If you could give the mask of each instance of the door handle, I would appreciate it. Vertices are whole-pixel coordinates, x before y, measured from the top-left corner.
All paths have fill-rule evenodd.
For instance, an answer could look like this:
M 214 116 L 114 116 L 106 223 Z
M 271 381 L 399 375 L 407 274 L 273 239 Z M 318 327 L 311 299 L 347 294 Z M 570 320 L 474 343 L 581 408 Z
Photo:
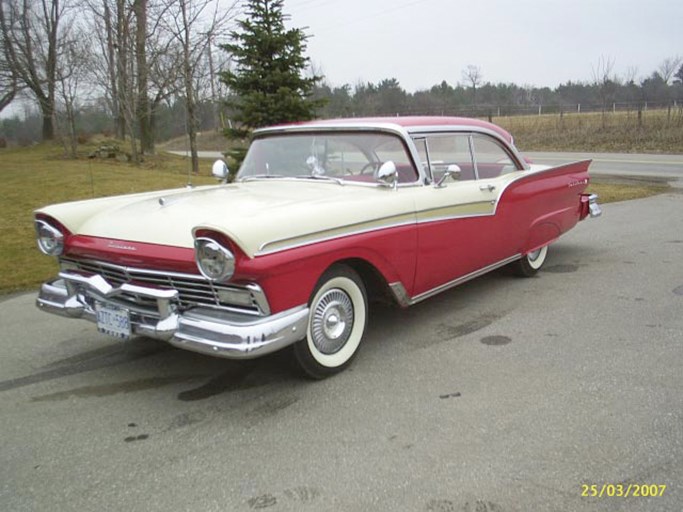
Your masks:
M 483 191 L 487 190 L 490 192 L 492 192 L 496 188 L 494 185 L 490 184 L 486 185 L 482 185 L 478 188 Z

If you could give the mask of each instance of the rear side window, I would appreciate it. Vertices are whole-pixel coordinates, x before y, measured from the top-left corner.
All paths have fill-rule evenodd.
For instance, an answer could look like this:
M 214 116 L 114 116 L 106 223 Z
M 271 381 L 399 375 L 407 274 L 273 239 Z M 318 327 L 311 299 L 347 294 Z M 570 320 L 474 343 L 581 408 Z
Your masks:
M 431 171 L 432 179 L 438 182 L 450 165 L 456 164 L 460 170 L 457 181 L 493 178 L 511 172 L 520 170 L 515 162 L 502 145 L 493 138 L 483 134 L 461 133 L 444 133 L 415 138 L 415 142 L 422 165 L 427 172 Z
M 485 135 L 473 134 L 472 139 L 477 171 L 479 179 L 493 178 L 505 174 L 519 170 L 517 166 L 505 149 L 496 141 L 492 138 Z

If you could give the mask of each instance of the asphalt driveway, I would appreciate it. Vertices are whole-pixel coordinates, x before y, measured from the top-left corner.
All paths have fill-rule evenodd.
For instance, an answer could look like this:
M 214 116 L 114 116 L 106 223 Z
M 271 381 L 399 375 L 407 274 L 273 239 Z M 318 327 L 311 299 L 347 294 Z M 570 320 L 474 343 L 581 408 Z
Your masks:
M 357 360 L 349 371 L 323 382 L 309 382 L 292 376 L 283 353 L 249 363 L 235 363 L 176 350 L 158 342 L 141 339 L 123 343 L 98 335 L 92 325 L 43 314 L 33 307 L 34 294 L 17 295 L 0 302 L 0 501 L 2 510 L 255 511 L 370 511 L 663 511 L 680 510 L 683 493 L 683 194 L 671 194 L 604 206 L 603 218 L 587 220 L 551 247 L 544 271 L 532 279 L 517 279 L 500 270 L 403 311 L 380 305 L 372 309 L 370 330 Z M 666 486 L 661 497 L 611 497 L 605 484 Z M 592 484 L 604 492 L 602 497 L 583 497 Z

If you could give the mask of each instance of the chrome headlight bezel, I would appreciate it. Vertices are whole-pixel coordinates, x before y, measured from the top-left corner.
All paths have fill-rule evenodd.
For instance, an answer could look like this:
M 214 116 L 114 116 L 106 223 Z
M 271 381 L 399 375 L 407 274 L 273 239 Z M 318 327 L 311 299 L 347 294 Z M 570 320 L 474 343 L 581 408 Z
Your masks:
M 224 282 L 230 279 L 234 273 L 235 267 L 235 258 L 233 253 L 214 239 L 206 237 L 197 237 L 194 242 L 195 252 L 195 261 L 202 276 L 213 282 Z
M 63 232 L 45 220 L 38 219 L 34 222 L 37 238 L 37 245 L 41 252 L 49 256 L 58 256 L 62 254 L 64 249 L 64 239 L 65 237 Z

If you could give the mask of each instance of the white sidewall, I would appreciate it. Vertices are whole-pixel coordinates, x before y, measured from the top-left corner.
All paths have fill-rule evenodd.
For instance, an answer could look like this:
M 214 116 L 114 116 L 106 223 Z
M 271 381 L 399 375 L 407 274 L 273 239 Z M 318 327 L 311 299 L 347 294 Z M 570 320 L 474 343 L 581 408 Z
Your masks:
M 364 297 L 362 292 L 354 281 L 346 277 L 339 276 L 328 280 L 317 292 L 311 304 L 311 311 L 315 310 L 315 306 L 322 296 L 328 291 L 335 288 L 341 290 L 348 295 L 352 302 L 354 313 L 354 323 L 349 338 L 344 346 L 337 352 L 333 354 L 324 354 L 318 350 L 312 340 L 310 319 L 307 331 L 307 345 L 310 352 L 314 359 L 321 365 L 330 368 L 335 368 L 340 366 L 347 362 L 353 355 L 356 351 L 362 338 L 366 321 L 366 307 Z
M 547 253 L 548 249 L 548 246 L 545 246 L 540 249 L 537 257 L 533 260 L 529 259 L 529 255 L 526 256 L 528 264 L 534 270 L 538 270 L 543 264 L 546 258 Z

